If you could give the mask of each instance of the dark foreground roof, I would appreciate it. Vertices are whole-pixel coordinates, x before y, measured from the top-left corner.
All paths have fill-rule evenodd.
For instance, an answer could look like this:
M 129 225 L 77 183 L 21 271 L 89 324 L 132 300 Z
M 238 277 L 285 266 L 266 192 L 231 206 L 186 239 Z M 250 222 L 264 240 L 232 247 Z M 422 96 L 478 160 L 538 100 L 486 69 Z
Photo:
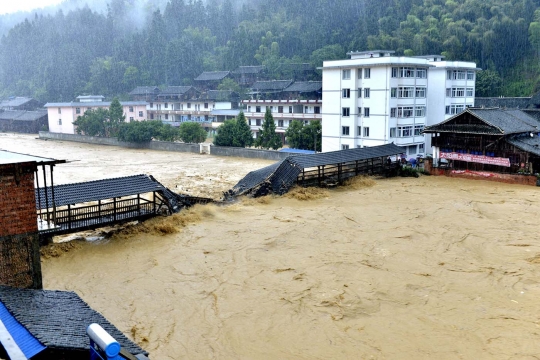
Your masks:
M 290 155 L 285 159 L 272 165 L 266 167 L 249 173 L 232 188 L 226 195 L 231 196 L 235 196 L 259 192 L 259 189 L 264 188 L 264 192 L 271 192 L 282 195 L 287 192 L 296 182 L 298 176 L 304 169 L 327 165 L 332 165 L 400 154 L 404 152 L 404 149 L 392 143 L 385 145 L 328 152 L 306 155 Z
M 467 108 L 466 110 L 442 122 L 425 128 L 424 132 L 428 133 L 437 132 L 475 133 L 482 134 L 495 134 L 506 135 L 529 132 L 536 132 L 539 130 L 540 122 L 535 118 L 520 110 L 505 110 L 497 108 L 486 109 L 474 108 Z M 455 119 L 462 116 L 468 113 L 485 123 L 484 126 L 473 124 L 455 124 Z
M 7 110 L 3 111 L 0 111 L 0 120 L 4 120 L 27 121 L 35 121 L 45 117 L 48 115 L 46 110 L 42 111 L 35 111 L 13 110 Z
M 540 136 L 534 132 L 532 138 L 529 133 L 526 134 L 516 135 L 508 138 L 507 141 L 511 144 L 523 150 L 536 155 L 540 157 Z
M 75 292 L 25 289 L 17 289 L 4 286 L 0 286 L 0 301 L 14 318 L 36 339 L 45 346 L 52 349 L 81 350 L 89 350 L 89 339 L 86 333 L 87 326 L 93 323 L 98 323 L 114 338 L 119 342 L 122 347 L 133 355 L 144 354 L 149 354 L 130 340 L 120 331 L 99 313 L 91 309 Z

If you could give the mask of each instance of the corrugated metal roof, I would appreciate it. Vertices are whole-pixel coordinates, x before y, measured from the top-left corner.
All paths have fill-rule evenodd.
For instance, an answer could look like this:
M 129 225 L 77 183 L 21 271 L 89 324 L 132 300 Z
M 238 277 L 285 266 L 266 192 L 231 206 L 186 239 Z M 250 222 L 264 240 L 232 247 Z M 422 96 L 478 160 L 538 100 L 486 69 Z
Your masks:
M 26 358 L 31 358 L 46 349 L 46 346 L 41 343 L 20 323 L 16 319 L 7 309 L 1 301 L 0 303 L 0 319 L 6 328 L 13 340 L 15 342 Z
M 90 346 L 86 330 L 91 323 L 98 323 L 114 338 L 120 343 L 121 347 L 133 354 L 149 354 L 130 340 L 120 331 L 99 313 L 90 308 L 75 292 L 26 289 L 17 289 L 4 286 L 0 286 L 0 300 L 17 321 L 21 324 L 42 344 L 50 348 L 66 349 L 89 350 Z
M 205 72 L 201 73 L 198 77 L 193 80 L 197 81 L 218 81 L 223 79 L 231 73 L 228 71 L 216 71 L 214 72 Z

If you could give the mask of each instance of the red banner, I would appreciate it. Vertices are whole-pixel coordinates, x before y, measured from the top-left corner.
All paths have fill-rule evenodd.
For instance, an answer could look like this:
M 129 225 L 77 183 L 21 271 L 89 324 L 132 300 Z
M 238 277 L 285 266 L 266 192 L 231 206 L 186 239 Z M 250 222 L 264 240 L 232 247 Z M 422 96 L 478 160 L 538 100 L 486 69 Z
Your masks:
M 508 158 L 494 157 L 490 157 L 481 155 L 465 154 L 452 152 L 450 153 L 441 152 L 439 157 L 445 159 L 479 163 L 499 166 L 510 167 L 510 159 Z

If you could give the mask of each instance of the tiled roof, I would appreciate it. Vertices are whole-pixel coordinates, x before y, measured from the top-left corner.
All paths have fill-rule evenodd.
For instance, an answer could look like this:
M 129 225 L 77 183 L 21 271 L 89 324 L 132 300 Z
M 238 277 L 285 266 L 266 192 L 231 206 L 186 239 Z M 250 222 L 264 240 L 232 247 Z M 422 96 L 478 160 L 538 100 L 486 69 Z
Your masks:
M 233 74 L 258 74 L 264 70 L 264 67 L 262 66 L 240 66 L 235 70 L 234 69 Z
M 310 81 L 306 82 L 296 82 L 287 87 L 284 91 L 291 92 L 315 92 L 322 91 L 322 81 Z
M 540 136 L 534 132 L 532 138 L 529 133 L 526 134 L 516 135 L 508 138 L 507 141 L 511 144 L 523 150 L 534 154 L 540 157 Z
M 194 79 L 196 81 L 218 81 L 223 79 L 231 73 L 228 71 L 216 71 L 214 72 L 204 72 Z
M 446 132 L 467 133 L 490 134 L 498 134 L 505 135 L 528 132 L 536 132 L 539 130 L 540 122 L 533 117 L 520 110 L 485 109 L 475 108 L 467 108 L 465 111 L 450 118 L 442 122 L 425 128 L 424 132 L 428 133 L 433 132 Z M 467 113 L 470 114 L 483 122 L 486 125 L 481 125 L 455 124 L 455 119 L 462 116 Z
M 398 146 L 393 143 L 379 146 L 343 150 L 306 155 L 290 155 L 285 159 L 272 165 L 266 167 L 249 173 L 226 194 L 230 196 L 236 196 L 254 192 L 255 196 L 265 195 L 271 192 L 278 194 L 284 194 L 295 184 L 298 176 L 304 169 L 319 166 L 330 165 L 396 155 L 405 152 L 404 148 Z
M 0 286 L 0 300 L 5 306 L 13 317 L 21 324 L 40 342 L 49 348 L 83 350 L 89 350 L 89 339 L 86 333 L 87 326 L 93 323 L 98 323 L 114 338 L 119 342 L 122 347 L 132 354 L 148 354 L 144 350 L 130 340 L 120 331 L 99 313 L 91 309 L 75 292 L 26 289 L 17 289 L 4 286 Z
M 35 99 L 31 98 L 25 97 L 14 97 L 16 98 L 1 100 L 0 103 L 0 108 L 5 107 L 15 107 L 23 105 Z
M 209 90 L 201 96 L 201 100 L 227 101 L 231 101 L 232 98 L 238 98 L 238 94 L 236 92 L 229 90 Z
M 474 102 L 476 108 L 496 108 L 519 109 L 524 109 L 530 107 L 531 97 L 475 97 Z
M 292 84 L 292 80 L 273 80 L 271 81 L 258 81 L 251 86 L 252 90 L 257 91 L 277 91 L 275 90 L 282 91 L 288 87 Z
M 150 176 L 142 174 L 138 175 L 77 183 L 54 186 L 54 193 L 56 206 L 61 206 L 108 199 L 147 193 L 155 191 L 164 191 L 166 188 Z M 42 210 L 46 208 L 45 199 L 45 188 L 42 187 L 35 190 L 36 194 L 36 207 L 40 208 L 38 201 L 38 191 Z M 47 195 L 50 206 L 52 203 L 52 195 L 51 188 L 47 186 Z
M 164 89 L 163 89 L 159 95 L 159 96 L 174 95 L 181 95 L 192 89 L 192 86 L 169 86 Z
M 139 86 L 130 92 L 130 95 L 155 95 L 159 93 L 160 91 L 158 87 L 152 86 Z
M 0 109 L 0 120 L 6 120 L 29 121 L 35 121 L 48 115 L 46 110 L 38 111 L 11 110 L 1 111 Z

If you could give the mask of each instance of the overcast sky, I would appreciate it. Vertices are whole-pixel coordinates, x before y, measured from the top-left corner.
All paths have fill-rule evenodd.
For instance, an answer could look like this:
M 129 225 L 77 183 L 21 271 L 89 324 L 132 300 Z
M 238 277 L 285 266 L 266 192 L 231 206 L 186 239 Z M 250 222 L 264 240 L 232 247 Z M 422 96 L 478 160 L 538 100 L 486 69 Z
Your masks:
M 34 9 L 46 7 L 46 6 L 58 4 L 64 0 L 0 0 L 1 4 L 0 5 L 0 15 L 2 14 L 11 13 L 19 11 L 29 11 Z

